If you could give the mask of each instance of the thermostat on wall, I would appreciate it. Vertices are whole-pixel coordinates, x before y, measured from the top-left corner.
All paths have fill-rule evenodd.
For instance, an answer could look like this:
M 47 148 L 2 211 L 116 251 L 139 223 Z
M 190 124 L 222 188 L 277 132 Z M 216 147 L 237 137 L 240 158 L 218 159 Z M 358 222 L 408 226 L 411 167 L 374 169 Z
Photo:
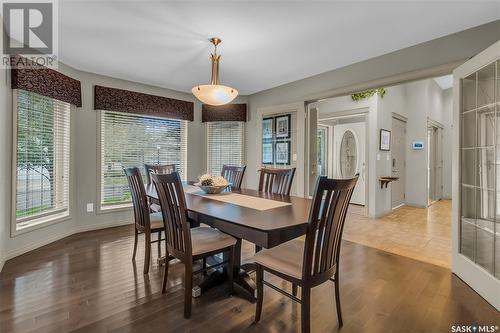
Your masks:
M 424 149 L 424 143 L 421 141 L 414 141 L 412 144 L 412 149 L 416 150 L 420 150 Z

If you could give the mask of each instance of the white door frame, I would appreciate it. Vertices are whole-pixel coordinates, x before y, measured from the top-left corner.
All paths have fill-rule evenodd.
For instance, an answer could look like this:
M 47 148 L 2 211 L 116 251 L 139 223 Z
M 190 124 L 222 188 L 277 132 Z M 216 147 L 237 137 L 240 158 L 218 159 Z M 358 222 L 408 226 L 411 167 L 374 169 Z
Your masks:
M 481 69 L 484 65 L 492 63 L 500 58 L 500 41 L 497 42 L 482 52 L 472 58 L 457 68 L 453 72 L 453 142 L 452 169 L 452 272 L 459 277 L 498 310 L 500 311 L 500 280 L 496 278 L 488 272 L 460 253 L 460 199 L 460 176 L 461 172 L 460 153 L 460 135 L 461 79 Z
M 372 203 L 370 202 L 369 197 L 370 179 L 368 170 L 370 166 L 369 161 L 369 153 L 371 149 L 369 138 L 369 107 L 361 107 L 363 108 L 349 110 L 333 113 L 329 113 L 324 117 L 320 117 L 321 112 L 318 112 L 318 122 L 329 120 L 339 119 L 346 118 L 350 118 L 358 116 L 363 116 L 365 125 L 365 168 L 364 172 L 365 178 L 365 215 L 368 216 L 369 208 Z M 329 145 L 333 145 L 331 150 L 334 155 L 333 140 L 333 132 L 331 138 Z M 309 186 L 314 186 L 314 184 L 309 184 Z M 331 167 L 330 171 L 334 170 Z

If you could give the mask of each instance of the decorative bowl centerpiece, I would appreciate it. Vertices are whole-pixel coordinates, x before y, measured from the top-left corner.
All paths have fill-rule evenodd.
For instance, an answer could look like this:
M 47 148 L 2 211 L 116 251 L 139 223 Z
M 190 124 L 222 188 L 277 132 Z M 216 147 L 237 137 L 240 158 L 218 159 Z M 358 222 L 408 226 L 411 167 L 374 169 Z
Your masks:
M 231 185 L 224 177 L 220 176 L 212 176 L 208 174 L 203 174 L 205 175 L 200 176 L 197 183 L 194 184 L 204 191 L 205 193 L 210 194 L 219 194 L 229 186 Z

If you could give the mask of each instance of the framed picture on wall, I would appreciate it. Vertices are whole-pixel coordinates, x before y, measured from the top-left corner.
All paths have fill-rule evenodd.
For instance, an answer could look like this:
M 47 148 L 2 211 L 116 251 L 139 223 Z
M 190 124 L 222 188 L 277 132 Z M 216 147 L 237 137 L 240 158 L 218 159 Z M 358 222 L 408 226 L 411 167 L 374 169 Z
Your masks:
M 287 165 L 291 164 L 290 163 L 290 141 L 287 141 L 283 142 L 276 142 L 275 147 L 275 158 L 276 164 Z
M 265 140 L 271 140 L 273 139 L 274 125 L 274 118 L 272 117 L 268 118 L 263 118 L 262 123 L 262 139 Z
M 391 135 L 391 131 L 383 129 L 381 129 L 380 132 L 380 150 L 383 151 L 390 151 Z
M 272 142 L 263 142 L 262 145 L 262 164 L 272 164 L 274 163 L 273 156 L 274 158 L 273 144 Z
M 276 138 L 279 139 L 286 139 L 290 138 L 290 131 L 291 115 L 289 114 L 287 115 L 279 116 L 275 117 L 276 129 Z

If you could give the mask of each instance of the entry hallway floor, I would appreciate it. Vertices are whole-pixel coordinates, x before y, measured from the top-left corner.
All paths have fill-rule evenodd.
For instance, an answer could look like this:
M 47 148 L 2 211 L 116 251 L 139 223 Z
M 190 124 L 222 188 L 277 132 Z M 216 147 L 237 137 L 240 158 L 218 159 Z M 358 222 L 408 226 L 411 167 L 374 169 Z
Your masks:
M 298 332 L 300 327 L 300 305 L 266 287 L 264 293 L 263 318 L 258 325 L 252 324 L 256 305 L 237 297 L 228 295 L 227 286 L 223 284 L 194 300 L 191 320 L 183 319 L 183 265 L 176 261 L 172 262 L 169 276 L 167 294 L 161 295 L 162 271 L 155 263 L 147 276 L 142 274 L 143 240 L 141 236 L 136 266 L 132 263 L 133 225 L 76 234 L 8 261 L 0 275 L 0 332 L 141 332 Z M 344 323 L 341 332 L 406 332 L 451 332 L 451 325 L 500 325 L 499 313 L 464 283 L 447 269 L 344 240 L 341 251 L 340 286 Z M 312 332 L 337 332 L 333 283 L 326 283 L 312 290 Z M 252 244 L 244 242 L 243 255 L 248 261 L 254 253 Z M 272 281 L 291 290 L 290 285 L 273 276 Z
M 364 213 L 364 207 L 354 205 L 350 205 L 345 225 L 343 238 L 347 240 L 389 252 L 448 268 L 451 268 L 451 200 L 439 200 L 427 208 L 419 208 L 404 206 L 381 218 L 373 219 L 366 217 Z

